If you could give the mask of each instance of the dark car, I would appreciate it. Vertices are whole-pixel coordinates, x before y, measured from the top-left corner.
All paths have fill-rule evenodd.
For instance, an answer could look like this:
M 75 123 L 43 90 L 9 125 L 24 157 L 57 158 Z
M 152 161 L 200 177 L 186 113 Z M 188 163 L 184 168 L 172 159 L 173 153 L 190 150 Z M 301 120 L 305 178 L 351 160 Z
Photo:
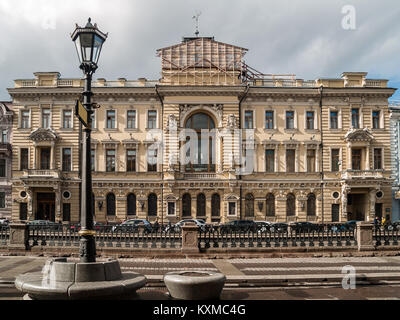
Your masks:
M 153 228 L 150 222 L 144 219 L 132 219 L 125 221 L 121 224 L 113 226 L 112 229 L 113 232 L 131 232 L 138 231 L 139 227 L 143 227 L 143 232 L 146 233 L 151 233 Z
M 273 223 L 270 228 L 270 231 L 273 232 L 287 232 L 288 230 L 288 224 L 286 223 Z
M 269 231 L 272 224 L 270 222 L 264 221 L 255 221 L 255 222 L 257 226 L 257 231 L 262 232 L 264 232 Z
M 31 229 L 38 230 L 59 231 L 62 231 L 62 225 L 63 224 L 54 222 L 47 220 L 32 220 L 27 223 L 27 224 Z
M 387 230 L 392 231 L 392 230 L 396 230 L 400 231 L 400 220 L 395 220 L 397 221 L 393 221 L 391 224 L 387 226 Z
M 356 227 L 357 222 L 361 222 L 358 220 L 351 220 L 346 222 L 340 227 L 340 231 L 351 231 L 357 228 Z
M 309 222 L 295 222 L 290 224 L 291 230 L 292 230 L 297 233 L 304 232 L 322 232 L 323 230 L 323 226 Z
M 253 232 L 257 232 L 258 228 L 257 223 L 251 220 L 235 220 L 229 222 L 222 225 L 221 225 L 219 229 L 221 233 L 235 232 L 238 231 L 249 232 L 249 231 Z

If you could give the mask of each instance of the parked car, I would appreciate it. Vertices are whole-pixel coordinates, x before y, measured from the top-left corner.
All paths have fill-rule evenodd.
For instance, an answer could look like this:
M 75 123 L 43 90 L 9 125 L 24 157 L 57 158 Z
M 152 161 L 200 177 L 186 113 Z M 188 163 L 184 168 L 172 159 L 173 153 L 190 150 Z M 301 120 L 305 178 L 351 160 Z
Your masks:
M 252 232 L 256 232 L 258 229 L 257 223 L 255 221 L 249 220 L 235 220 L 226 223 L 220 226 L 219 229 L 221 233 L 226 233 L 240 231 L 247 232 L 251 231 Z
M 339 231 L 343 232 L 344 231 L 351 231 L 357 228 L 356 227 L 357 222 L 361 222 L 358 220 L 351 220 L 346 222 L 341 225 Z
M 126 221 L 125 221 L 121 224 L 112 226 L 112 231 L 115 232 L 130 232 L 139 230 L 139 227 L 142 226 L 144 227 L 144 232 L 147 233 L 151 233 L 152 231 L 152 227 L 151 223 L 147 220 L 143 219 L 131 219 Z
M 323 231 L 323 225 L 316 224 L 309 222 L 293 222 L 295 223 L 290 223 L 289 225 L 291 229 L 292 230 L 297 233 L 304 232 L 319 232 Z
M 264 221 L 253 221 L 256 223 L 257 227 L 257 231 L 262 232 L 264 232 L 269 231 L 272 224 L 270 222 Z
M 176 232 L 179 232 L 184 224 L 187 223 L 194 223 L 198 226 L 201 231 L 206 231 L 209 227 L 204 220 L 200 219 L 184 219 L 174 224 L 166 227 L 165 231 L 167 232 L 172 230 Z
M 288 230 L 288 224 L 286 223 L 273 223 L 270 228 L 270 231 L 273 232 L 287 232 Z
M 0 219 L 0 226 L 7 226 L 9 224 L 9 220 L 5 218 L 1 218 L 3 219 Z
M 30 221 L 26 224 L 31 228 L 32 228 L 36 230 L 43 230 L 58 231 L 62 231 L 62 225 L 63 224 L 54 222 L 47 220 L 32 220 L 34 221 Z
M 79 232 L 81 228 L 81 224 L 80 223 L 76 223 L 74 224 L 70 224 L 69 227 L 71 232 Z

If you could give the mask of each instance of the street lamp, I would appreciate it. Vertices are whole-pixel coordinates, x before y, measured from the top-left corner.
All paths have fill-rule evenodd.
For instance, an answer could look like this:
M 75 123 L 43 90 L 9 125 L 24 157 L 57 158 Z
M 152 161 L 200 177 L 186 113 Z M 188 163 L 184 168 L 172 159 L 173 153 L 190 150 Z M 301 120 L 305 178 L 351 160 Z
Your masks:
M 80 248 L 79 253 L 81 262 L 95 262 L 96 251 L 94 238 L 95 232 L 93 228 L 92 188 L 91 165 L 91 123 L 92 105 L 91 98 L 93 94 L 91 88 L 92 75 L 96 71 L 99 58 L 102 47 L 108 35 L 103 33 L 98 29 L 96 24 L 92 25 L 90 17 L 85 27 L 83 28 L 77 25 L 75 30 L 72 34 L 71 37 L 75 44 L 81 68 L 85 75 L 85 82 L 83 96 L 84 98 L 83 105 L 87 113 L 86 122 L 84 125 L 84 131 L 82 151 L 82 176 L 81 199 L 81 213 Z

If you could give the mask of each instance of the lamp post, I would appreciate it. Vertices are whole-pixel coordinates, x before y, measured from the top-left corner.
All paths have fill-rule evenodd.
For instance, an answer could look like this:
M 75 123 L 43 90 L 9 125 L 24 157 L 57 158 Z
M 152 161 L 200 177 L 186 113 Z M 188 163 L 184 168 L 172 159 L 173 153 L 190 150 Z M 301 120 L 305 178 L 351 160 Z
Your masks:
M 85 75 L 85 81 L 83 95 L 84 99 L 83 106 L 87 114 L 86 119 L 86 123 L 83 123 L 84 129 L 82 152 L 82 175 L 81 198 L 81 213 L 80 248 L 79 253 L 81 262 L 95 262 L 96 251 L 94 238 L 95 232 L 93 228 L 92 186 L 91 167 L 91 125 L 92 105 L 91 98 L 93 94 L 91 90 L 91 86 L 92 76 L 98 67 L 97 65 L 102 47 L 108 35 L 103 33 L 98 29 L 96 24 L 92 25 L 90 17 L 84 28 L 77 26 L 71 37 L 75 44 L 80 63 L 80 67 Z

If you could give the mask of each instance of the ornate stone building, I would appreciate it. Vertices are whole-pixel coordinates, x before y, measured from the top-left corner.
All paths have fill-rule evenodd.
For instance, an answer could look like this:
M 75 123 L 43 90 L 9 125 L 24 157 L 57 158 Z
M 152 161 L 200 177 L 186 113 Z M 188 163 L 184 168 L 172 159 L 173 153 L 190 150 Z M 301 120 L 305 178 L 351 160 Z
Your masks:
M 10 102 L 0 102 L 0 173 L 0 218 L 6 218 L 11 219 L 12 192 L 11 179 L 12 172 L 11 168 L 12 154 L 12 147 L 11 143 L 12 135 L 12 121 L 13 117 L 12 106 Z
M 392 219 L 393 221 L 400 220 L 400 162 L 399 154 L 400 146 L 400 136 L 399 138 L 400 130 L 400 105 L 399 101 L 392 101 L 390 107 L 391 145 L 391 152 L 392 174 L 393 181 L 392 196 L 393 196 L 392 207 L 393 212 Z
M 224 222 L 237 219 L 249 219 L 275 221 L 321 221 L 372 220 L 375 214 L 391 214 L 390 143 L 388 100 L 395 90 L 387 87 L 387 80 L 366 79 L 366 73 L 354 72 L 343 73 L 341 78 L 306 81 L 291 75 L 269 75 L 260 73 L 242 62 L 247 49 L 219 42 L 207 37 L 185 38 L 181 43 L 157 50 L 162 62 L 161 79 L 153 82 L 143 78 L 133 81 L 121 78 L 116 81 L 96 80 L 93 84 L 94 99 L 98 106 L 94 115 L 92 140 L 93 196 L 96 221 L 120 221 L 134 217 L 165 222 L 191 217 L 203 218 L 209 222 Z M 15 109 L 13 126 L 15 155 L 13 159 L 13 219 L 49 219 L 59 221 L 79 221 L 79 185 L 80 126 L 74 114 L 74 106 L 82 91 L 83 80 L 79 79 L 65 79 L 54 73 L 35 73 L 35 79 L 15 80 L 15 87 L 9 90 Z

